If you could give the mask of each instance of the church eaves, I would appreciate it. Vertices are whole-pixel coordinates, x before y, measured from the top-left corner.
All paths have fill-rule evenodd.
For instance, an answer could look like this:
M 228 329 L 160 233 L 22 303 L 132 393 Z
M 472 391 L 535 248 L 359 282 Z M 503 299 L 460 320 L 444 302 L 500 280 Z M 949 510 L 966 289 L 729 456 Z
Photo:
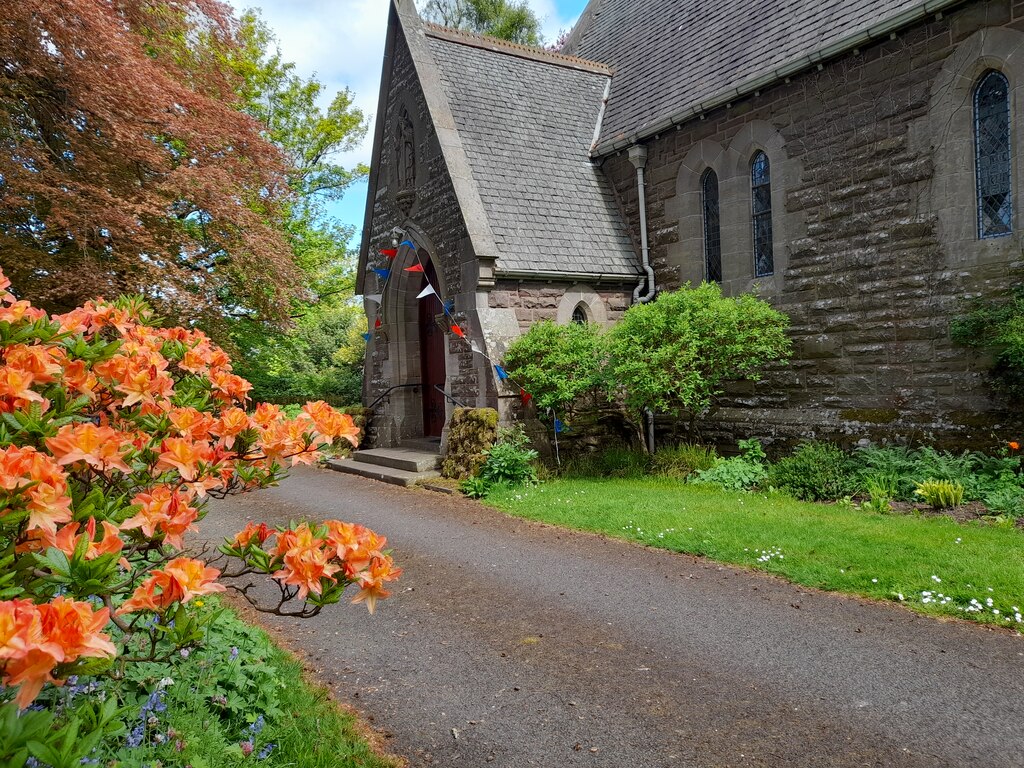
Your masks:
M 594 155 L 609 154 L 746 96 L 839 55 L 882 38 L 960 3 L 964 0 L 696 0 L 591 0 L 562 52 L 607 63 L 615 72 L 610 96 Z

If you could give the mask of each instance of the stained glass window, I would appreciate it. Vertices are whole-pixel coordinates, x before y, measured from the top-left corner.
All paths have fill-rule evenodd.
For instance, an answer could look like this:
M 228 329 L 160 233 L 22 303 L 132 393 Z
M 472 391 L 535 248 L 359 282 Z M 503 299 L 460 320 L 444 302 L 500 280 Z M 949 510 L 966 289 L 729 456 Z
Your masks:
M 575 324 L 584 324 L 588 323 L 588 318 L 585 306 L 582 304 L 578 304 L 572 313 L 571 322 Z
M 1010 148 L 1009 84 L 1005 76 L 995 71 L 989 71 L 979 82 L 974 93 L 976 176 L 978 211 L 978 238 L 998 237 L 1012 232 L 1012 178 Z
M 771 199 L 771 184 L 769 160 L 764 152 L 760 151 L 754 155 L 751 165 L 753 242 L 755 277 L 772 276 L 774 268 Z
M 722 282 L 719 193 L 718 177 L 714 170 L 707 169 L 702 176 L 701 181 L 704 244 L 705 266 L 705 275 L 708 282 Z

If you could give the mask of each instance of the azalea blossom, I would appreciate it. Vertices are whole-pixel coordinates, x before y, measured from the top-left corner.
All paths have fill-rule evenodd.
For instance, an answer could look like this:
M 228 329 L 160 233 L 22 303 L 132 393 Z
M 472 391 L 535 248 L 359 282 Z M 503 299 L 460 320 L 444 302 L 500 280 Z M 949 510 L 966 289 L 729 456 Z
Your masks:
M 115 469 L 129 475 L 132 469 L 123 461 L 123 455 L 126 451 L 127 436 L 108 426 L 97 426 L 91 422 L 67 425 L 59 430 L 56 436 L 47 439 L 46 445 L 60 464 L 67 465 L 82 461 L 99 471 L 105 473 Z
M 184 548 L 182 536 L 187 532 L 196 530 L 192 524 L 198 519 L 198 510 L 188 504 L 188 498 L 184 493 L 166 485 L 159 485 L 147 492 L 138 493 L 131 502 L 140 506 L 140 511 L 134 516 L 121 523 L 121 530 L 140 529 L 145 536 L 152 538 L 162 534 L 165 541 L 178 549 Z
M 374 557 L 367 569 L 358 574 L 357 579 L 360 586 L 360 591 L 352 601 L 353 603 L 366 602 L 369 613 L 374 613 L 376 601 L 390 596 L 390 592 L 383 587 L 385 583 L 397 579 L 402 573 L 401 569 L 395 567 L 391 557 L 386 555 L 379 555 Z

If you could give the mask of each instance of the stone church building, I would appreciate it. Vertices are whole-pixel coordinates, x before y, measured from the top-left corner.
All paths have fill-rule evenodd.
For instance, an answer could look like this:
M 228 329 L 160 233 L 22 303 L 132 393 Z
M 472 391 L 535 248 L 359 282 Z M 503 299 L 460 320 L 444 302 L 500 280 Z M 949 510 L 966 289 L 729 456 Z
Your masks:
M 755 436 L 780 443 L 806 438 L 935 440 L 990 445 L 993 435 L 1020 437 L 1021 420 L 988 388 L 985 360 L 950 341 L 949 322 L 967 296 L 998 295 L 1020 278 L 1024 136 L 1016 128 L 1017 99 L 1024 94 L 1024 2 L 931 0 L 591 0 L 560 54 L 434 26 L 420 19 L 411 0 L 391 1 L 358 281 L 371 325 L 366 358 L 366 404 L 376 403 L 373 437 L 379 446 L 442 433 L 455 403 L 512 412 L 521 396 L 493 367 L 510 341 L 539 319 L 613 323 L 629 305 L 688 282 L 717 281 L 728 295 L 752 290 L 791 317 L 794 358 L 759 382 L 735 385 L 708 422 L 713 437 Z

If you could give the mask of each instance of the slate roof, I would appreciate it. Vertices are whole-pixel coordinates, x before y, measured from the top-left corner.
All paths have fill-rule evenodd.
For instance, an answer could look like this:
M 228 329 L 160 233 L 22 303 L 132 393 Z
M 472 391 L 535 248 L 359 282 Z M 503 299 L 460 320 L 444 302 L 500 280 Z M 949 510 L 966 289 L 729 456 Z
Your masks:
M 638 273 L 638 259 L 607 180 L 588 157 L 609 78 L 605 67 L 428 25 L 423 29 L 497 249 L 497 273 L 538 272 L 633 276 Z
M 908 24 L 925 16 L 927 5 L 920 0 L 591 0 L 563 52 L 606 63 L 614 70 L 611 97 L 602 124 L 596 155 L 621 147 L 628 138 L 644 134 L 645 129 L 670 127 L 672 115 L 698 114 L 700 104 L 734 91 L 742 84 L 825 50 L 852 36 L 872 30 L 887 34 L 883 27 L 904 17 Z M 933 13 L 950 4 L 939 1 L 928 3 L 927 12 Z M 866 43 L 872 36 L 863 34 Z

